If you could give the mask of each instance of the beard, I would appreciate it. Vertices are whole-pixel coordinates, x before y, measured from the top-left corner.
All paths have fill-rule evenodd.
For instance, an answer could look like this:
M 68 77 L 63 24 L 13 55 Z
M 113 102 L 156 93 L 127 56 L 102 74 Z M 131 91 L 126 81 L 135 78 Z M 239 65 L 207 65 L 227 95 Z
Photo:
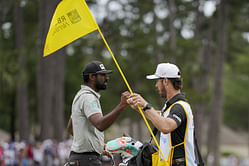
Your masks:
M 167 95 L 166 88 L 163 86 L 161 90 L 158 89 L 160 97 L 165 98 L 167 98 Z
M 102 83 L 97 79 L 96 78 L 95 85 L 96 89 L 101 90 L 103 90 L 107 89 L 107 81 L 102 82 Z

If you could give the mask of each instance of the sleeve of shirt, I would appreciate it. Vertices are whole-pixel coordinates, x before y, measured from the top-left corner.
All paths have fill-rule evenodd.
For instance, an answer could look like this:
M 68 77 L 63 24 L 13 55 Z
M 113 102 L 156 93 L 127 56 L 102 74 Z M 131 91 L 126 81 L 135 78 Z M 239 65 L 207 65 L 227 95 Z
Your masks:
M 169 114 L 168 117 L 169 118 L 170 118 L 176 121 L 178 128 L 185 120 L 186 122 L 186 115 L 184 110 L 180 104 L 175 104 L 171 109 Z
M 97 98 L 91 94 L 85 94 L 87 95 L 83 95 L 81 96 L 85 99 L 84 100 L 82 107 L 82 110 L 88 119 L 91 115 L 98 113 L 101 113 L 102 115 L 102 112 L 99 102 Z

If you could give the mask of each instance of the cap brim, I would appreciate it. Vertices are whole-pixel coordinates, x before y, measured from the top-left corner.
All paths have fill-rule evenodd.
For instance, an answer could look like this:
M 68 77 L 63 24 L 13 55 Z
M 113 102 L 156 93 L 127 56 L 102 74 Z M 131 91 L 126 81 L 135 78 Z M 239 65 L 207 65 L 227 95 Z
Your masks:
M 153 75 L 149 75 L 145 77 L 148 79 L 157 79 L 161 77 L 154 75 Z
M 113 72 L 112 70 L 102 70 L 95 73 L 99 74 L 109 74 Z

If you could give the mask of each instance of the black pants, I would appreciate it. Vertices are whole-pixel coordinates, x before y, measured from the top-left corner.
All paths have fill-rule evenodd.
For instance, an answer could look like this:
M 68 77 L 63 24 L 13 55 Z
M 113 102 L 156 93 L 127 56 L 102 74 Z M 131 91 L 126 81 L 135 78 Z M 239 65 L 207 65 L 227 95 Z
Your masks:
M 79 153 L 71 152 L 69 158 L 68 166 L 102 166 L 101 160 L 100 159 L 100 155 L 98 153 L 94 152 Z

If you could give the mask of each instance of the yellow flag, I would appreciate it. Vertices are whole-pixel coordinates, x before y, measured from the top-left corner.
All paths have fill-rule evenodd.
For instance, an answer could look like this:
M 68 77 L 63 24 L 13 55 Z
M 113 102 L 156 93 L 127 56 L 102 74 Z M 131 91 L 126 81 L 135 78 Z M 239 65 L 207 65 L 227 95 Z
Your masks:
M 75 40 L 89 33 L 98 29 L 98 26 L 93 17 L 85 1 L 83 0 L 62 0 L 57 7 L 52 19 L 45 43 L 44 52 L 43 56 L 46 56 L 54 52 L 70 43 Z

